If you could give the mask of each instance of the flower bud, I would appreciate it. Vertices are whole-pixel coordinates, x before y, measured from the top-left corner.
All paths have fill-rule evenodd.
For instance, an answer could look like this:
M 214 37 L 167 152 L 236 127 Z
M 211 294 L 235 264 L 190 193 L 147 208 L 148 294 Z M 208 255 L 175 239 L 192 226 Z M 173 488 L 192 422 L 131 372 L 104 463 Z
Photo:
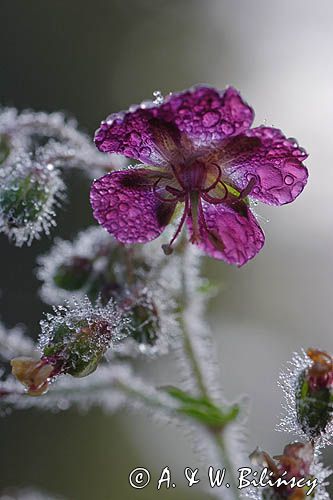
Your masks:
M 166 259 L 160 251 L 160 243 L 150 244 L 149 248 L 139 246 L 128 248 L 118 243 L 99 227 L 92 227 L 81 232 L 73 242 L 58 239 L 48 255 L 39 257 L 38 277 L 43 283 L 41 294 L 43 300 L 51 304 L 61 304 L 65 301 L 81 300 L 86 295 L 93 304 L 98 300 L 103 307 L 111 300 L 115 300 L 130 319 L 131 331 L 127 339 L 120 345 L 115 346 L 116 355 L 127 356 L 164 354 L 167 350 L 170 339 L 178 332 L 179 326 L 177 319 L 177 301 L 181 286 L 179 276 L 181 261 L 176 254 L 172 261 Z M 195 269 L 195 262 L 192 258 L 188 266 Z
M 84 320 L 77 322 L 73 321 L 70 327 L 65 324 L 57 326 L 54 330 L 54 334 L 49 344 L 45 346 L 43 353 L 43 359 L 55 360 L 61 366 L 61 371 L 76 377 L 84 377 L 95 371 L 102 357 L 106 350 L 111 337 L 111 333 L 108 329 L 107 323 L 101 321 L 93 323 Z
M 53 305 L 63 304 L 66 300 L 81 299 L 85 294 L 94 303 L 100 296 L 105 306 L 114 295 L 109 286 L 115 281 L 113 270 L 113 263 L 119 261 L 114 257 L 115 243 L 109 234 L 97 227 L 91 227 L 80 232 L 74 242 L 62 240 L 57 238 L 50 252 L 38 258 L 38 265 L 37 276 L 43 283 L 41 294 L 44 301 Z
M 269 478 L 271 482 L 262 490 L 262 496 L 263 500 L 281 500 L 285 499 L 294 500 L 304 500 L 307 498 L 314 498 L 314 490 L 309 497 L 308 493 L 309 485 L 305 482 L 312 479 L 312 469 L 314 462 L 314 450 L 311 443 L 304 443 L 296 442 L 286 446 L 282 455 L 272 457 L 267 453 L 257 449 L 250 456 L 253 463 L 267 468 L 269 472 Z M 286 482 L 279 483 L 282 478 Z M 302 481 L 297 485 L 297 481 Z
M 321 434 L 325 433 L 325 429 L 332 420 L 333 416 L 333 359 L 328 353 L 314 349 L 309 349 L 306 354 L 310 360 L 309 366 L 302 371 L 299 376 L 296 397 L 296 408 L 298 421 L 304 433 L 312 439 L 318 438 Z
M 53 281 L 58 287 L 68 291 L 75 291 L 81 289 L 85 285 L 89 278 L 92 270 L 92 263 L 90 259 L 84 257 L 78 256 L 74 256 L 67 262 L 65 262 L 58 267 L 53 277 Z
M 122 305 L 125 311 L 129 313 L 131 325 L 131 333 L 130 335 L 138 344 L 150 346 L 154 346 L 158 338 L 159 324 L 158 310 L 152 298 L 148 294 L 144 294 L 137 298 L 135 291 L 123 301 Z
M 28 394 L 32 396 L 37 396 L 47 393 L 49 381 L 52 376 L 54 370 L 54 366 L 45 360 L 38 360 L 27 357 L 18 357 L 11 360 L 12 372 L 13 374 L 27 389 Z
M 92 305 L 86 297 L 80 302 L 75 302 L 73 306 L 55 308 L 55 315 L 47 315 L 47 320 L 41 321 L 42 334 L 40 338 L 40 347 L 43 353 L 42 359 L 57 366 L 58 373 L 66 373 L 76 377 L 84 377 L 95 371 L 103 356 L 109 347 L 129 333 L 127 327 L 128 322 L 119 312 L 117 307 L 111 301 L 104 307 L 99 304 Z
M 30 158 L 23 156 L 15 164 L 8 168 L 8 173 L 1 183 L 0 194 L 0 231 L 4 232 L 20 246 L 26 242 L 30 245 L 34 238 L 38 238 L 42 231 L 48 233 L 50 225 L 54 224 L 54 208 L 57 204 L 57 198 L 61 198 L 64 186 L 58 174 L 52 167 L 48 168 L 32 162 Z
M 165 290 L 156 287 L 151 290 L 147 290 L 142 284 L 138 284 L 127 290 L 125 294 L 119 296 L 119 305 L 129 318 L 129 335 L 123 342 L 118 344 L 115 348 L 115 354 L 122 356 L 134 356 L 142 354 L 152 356 L 160 355 L 167 352 L 169 340 L 177 328 L 177 322 L 176 317 L 173 311 L 173 303 Z

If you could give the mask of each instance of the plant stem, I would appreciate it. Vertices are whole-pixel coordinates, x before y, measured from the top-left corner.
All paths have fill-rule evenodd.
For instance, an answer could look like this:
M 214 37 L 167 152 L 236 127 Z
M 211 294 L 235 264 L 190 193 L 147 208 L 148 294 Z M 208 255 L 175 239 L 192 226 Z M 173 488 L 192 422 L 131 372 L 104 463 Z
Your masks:
M 239 499 L 240 497 L 238 488 L 237 484 L 235 480 L 235 476 L 233 473 L 233 467 L 231 462 L 229 456 L 225 443 L 223 439 L 223 435 L 220 433 L 214 433 L 213 438 L 219 450 L 224 465 L 227 471 L 229 471 L 229 479 L 230 489 L 232 492 L 235 499 Z
M 194 377 L 195 377 L 198 388 L 202 396 L 209 398 L 208 392 L 205 384 L 204 380 L 194 349 L 184 315 L 185 311 L 181 313 L 180 324 L 183 337 L 183 342 L 184 350 L 188 360 L 189 360 Z
M 186 264 L 184 256 L 186 249 L 186 242 L 182 249 L 183 259 L 184 261 L 182 267 L 182 292 L 183 302 L 180 315 L 180 324 L 183 337 L 183 348 L 188 360 L 199 391 L 201 395 L 211 401 L 211 398 L 209 389 L 206 385 L 204 376 L 202 372 L 193 341 L 191 337 L 190 330 L 186 316 L 188 305 L 188 299 L 189 295 L 186 280 Z M 235 500 L 240 498 L 239 492 L 235 478 L 232 461 L 230 458 L 223 436 L 223 430 L 217 432 L 208 428 L 208 429 L 218 451 L 223 465 L 229 473 L 229 480 L 230 488 L 229 492 Z
M 182 294 L 179 321 L 183 338 L 183 348 L 188 360 L 199 390 L 202 396 L 209 397 L 208 391 L 204 379 L 191 337 L 189 326 L 188 328 L 187 312 L 189 297 L 189 293 L 187 281 L 186 270 L 187 265 L 185 257 L 188 244 L 187 240 L 183 240 L 181 248 L 182 260 L 181 272 L 182 274 L 181 278 Z
M 176 408 L 170 405 L 169 406 L 163 402 L 158 399 L 143 392 L 136 388 L 134 388 L 126 384 L 123 381 L 119 380 L 115 382 L 114 387 L 120 390 L 128 396 L 138 400 L 149 406 L 147 407 L 158 408 L 165 412 L 174 416 L 176 415 Z

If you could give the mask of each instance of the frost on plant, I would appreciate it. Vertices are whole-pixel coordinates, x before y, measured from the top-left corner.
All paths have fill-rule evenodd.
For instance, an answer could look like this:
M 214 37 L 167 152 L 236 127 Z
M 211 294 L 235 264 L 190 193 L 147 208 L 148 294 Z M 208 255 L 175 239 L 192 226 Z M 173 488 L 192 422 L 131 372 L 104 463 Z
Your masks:
M 264 244 L 264 235 L 252 210 L 252 200 L 281 206 L 296 200 L 307 182 L 306 153 L 293 139 L 286 138 L 280 130 L 270 127 L 250 128 L 255 114 L 233 87 L 220 91 L 204 85 L 164 97 L 158 92 L 154 93 L 154 100 L 112 115 L 102 122 L 95 136 L 96 149 L 89 137 L 78 130 L 75 122 L 58 113 L 17 112 L 12 109 L 0 109 L 0 229 L 19 245 L 29 244 L 55 224 L 55 209 L 64 196 L 63 169 L 80 167 L 92 185 L 90 198 L 94 215 L 100 225 L 83 230 L 71 241 L 55 239 L 48 253 L 38 258 L 37 276 L 41 283 L 40 296 L 54 310 L 42 319 L 38 345 L 31 341 L 20 327 L 10 329 L 0 326 L 0 356 L 3 363 L 0 373 L 0 413 L 5 416 L 14 409 L 37 408 L 60 412 L 74 406 L 84 412 L 97 405 L 108 413 L 121 409 L 147 412 L 151 417 L 176 422 L 188 433 L 203 464 L 228 469 L 229 488 L 208 491 L 216 497 L 234 500 L 245 494 L 263 500 L 303 500 L 308 497 L 324 500 L 329 498 L 325 490 L 329 470 L 321 464 L 320 447 L 332 441 L 332 356 L 314 348 L 295 357 L 292 366 L 279 380 L 285 390 L 287 415 L 280 428 L 302 435 L 302 442 L 289 443 L 278 457 L 258 450 L 250 456 L 277 480 L 282 475 L 319 483 L 310 492 L 309 485 L 272 485 L 241 492 L 237 486 L 237 469 L 251 464 L 246 443 L 247 406 L 244 400 L 236 397 L 232 403 L 225 398 L 206 308 L 214 289 L 201 272 L 203 254 L 240 267 L 256 256 Z M 158 385 L 139 373 L 138 357 L 154 364 L 169 351 L 172 376 Z M 128 168 L 125 157 L 142 163 Z M 186 224 L 191 245 L 181 232 Z
M 14 109 L 8 108 L 0 109 L 0 232 L 4 233 L 18 246 L 25 244 L 30 245 L 35 238 L 39 238 L 42 233 L 49 234 L 50 227 L 55 225 L 55 209 L 63 199 L 64 185 L 61 176 L 61 169 L 65 168 L 80 167 L 87 173 L 90 179 L 97 175 L 110 170 L 114 167 L 121 168 L 123 161 L 114 157 L 107 160 L 93 148 L 89 137 L 78 131 L 74 120 L 68 120 L 60 113 L 49 114 L 26 111 L 20 114 Z
M 93 306 L 86 296 L 79 302 L 75 302 L 71 305 L 59 306 L 54 309 L 54 314 L 48 314 L 46 319 L 41 321 L 41 334 L 39 338 L 39 348 L 42 354 L 38 362 L 24 358 L 16 358 L 11 362 L 14 375 L 27 387 L 29 392 L 43 393 L 47 390 L 49 381 L 61 374 L 69 374 L 75 377 L 84 377 L 95 371 L 103 356 L 109 348 L 118 342 L 128 334 L 128 321 L 111 299 L 104 307 L 98 302 Z
M 58 240 L 47 255 L 41 256 L 38 260 L 39 265 L 37 274 L 42 283 L 41 296 L 47 303 L 61 304 L 66 300 L 81 299 L 85 294 L 94 302 L 99 298 L 101 302 L 105 303 L 112 298 L 129 317 L 131 324 L 131 332 L 125 341 L 118 344 L 112 352 L 118 356 L 125 356 L 139 354 L 162 354 L 166 352 L 170 342 L 178 328 L 176 317 L 177 300 L 181 293 L 180 285 L 181 261 L 176 257 L 171 261 L 165 258 L 158 245 L 154 241 L 147 248 L 139 246 L 128 248 L 116 241 L 100 227 L 93 227 L 81 232 L 73 242 Z
M 285 397 L 285 403 L 284 407 L 286 414 L 282 419 L 279 428 L 302 436 L 313 441 L 319 446 L 323 446 L 327 444 L 332 444 L 333 430 L 333 361 L 331 355 L 323 351 L 315 349 L 310 349 L 300 354 L 295 354 L 293 359 L 286 371 L 281 374 L 279 383 L 284 391 Z
M 32 160 L 30 156 L 22 154 L 15 159 L 12 165 L 0 174 L 1 181 L 0 194 L 0 232 L 7 234 L 9 238 L 13 240 L 17 246 L 21 246 L 26 242 L 29 246 L 35 238 L 39 239 L 41 233 L 49 234 L 50 227 L 55 225 L 55 209 L 63 197 L 64 189 L 64 184 L 58 173 L 51 164 L 46 167 L 37 162 Z
M 248 497 L 258 500 L 281 500 L 285 499 L 294 500 L 304 500 L 308 498 L 319 500 L 329 500 L 329 496 L 325 488 L 328 484 L 326 480 L 331 473 L 329 469 L 324 468 L 321 462 L 318 453 L 316 453 L 312 443 L 293 442 L 285 447 L 282 454 L 272 457 L 267 453 L 258 449 L 253 452 L 250 457 L 254 465 L 265 467 L 260 472 L 260 479 L 262 483 L 254 488 L 249 490 Z

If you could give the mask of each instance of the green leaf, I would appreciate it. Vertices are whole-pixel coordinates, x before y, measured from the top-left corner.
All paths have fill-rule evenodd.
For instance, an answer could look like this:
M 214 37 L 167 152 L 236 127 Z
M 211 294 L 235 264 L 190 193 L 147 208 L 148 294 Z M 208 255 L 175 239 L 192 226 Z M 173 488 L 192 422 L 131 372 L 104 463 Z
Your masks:
M 178 400 L 181 404 L 177 410 L 178 412 L 191 418 L 205 425 L 215 429 L 222 429 L 230 422 L 234 421 L 237 417 L 239 413 L 239 405 L 234 405 L 225 409 L 220 408 L 213 403 L 206 397 L 195 397 L 180 389 L 175 387 L 170 386 L 163 389 L 169 394 L 169 395 Z

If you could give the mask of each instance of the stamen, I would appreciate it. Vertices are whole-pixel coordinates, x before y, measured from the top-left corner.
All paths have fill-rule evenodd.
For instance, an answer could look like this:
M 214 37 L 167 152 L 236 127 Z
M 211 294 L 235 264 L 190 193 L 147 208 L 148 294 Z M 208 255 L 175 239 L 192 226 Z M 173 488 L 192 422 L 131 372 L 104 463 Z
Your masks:
M 199 212 L 198 211 L 200 200 L 199 192 L 195 191 L 190 193 L 190 209 L 192 220 L 192 227 L 193 233 L 191 238 L 191 242 L 194 243 L 199 241 L 200 239 L 199 223 L 198 216 Z
M 163 250 L 166 256 L 172 254 L 173 250 L 172 246 L 174 242 L 180 233 L 181 230 L 186 220 L 188 213 L 189 205 L 188 198 L 185 198 L 185 202 L 184 211 L 181 218 L 180 222 L 174 235 L 169 243 L 170 244 L 163 244 L 162 247 Z
M 173 194 L 179 198 L 186 196 L 184 190 L 180 190 L 171 186 L 167 185 L 165 189 L 170 193 Z
M 245 188 L 240 192 L 240 194 L 239 198 L 242 199 L 246 198 L 251 192 L 253 188 L 256 184 L 257 180 L 255 177 L 252 177 Z
M 203 192 L 207 192 L 213 189 L 214 189 L 221 179 L 221 170 L 219 166 L 215 163 L 213 163 L 209 165 L 212 166 L 217 170 L 217 175 L 215 179 L 212 183 L 211 185 L 204 189 L 202 189 Z
M 156 180 L 156 181 L 153 186 L 153 190 L 155 195 L 160 201 L 165 202 L 174 203 L 178 201 L 181 201 L 184 195 L 184 192 L 170 186 L 163 186 L 163 187 L 159 186 L 159 182 L 164 178 L 160 177 Z M 158 189 L 162 190 L 164 188 L 164 191 L 166 191 L 172 195 L 174 195 L 170 197 L 163 197 L 158 191 Z
M 170 162 L 170 166 L 177 181 L 182 188 L 184 191 L 185 189 L 185 188 L 184 184 L 177 171 L 177 168 L 171 163 Z
M 225 200 L 228 196 L 229 192 L 227 186 L 221 181 L 212 189 L 214 189 L 218 186 L 220 190 L 222 186 L 223 188 L 223 196 L 215 197 L 210 195 L 208 191 L 202 194 L 202 198 L 209 203 L 214 204 L 218 204 Z

